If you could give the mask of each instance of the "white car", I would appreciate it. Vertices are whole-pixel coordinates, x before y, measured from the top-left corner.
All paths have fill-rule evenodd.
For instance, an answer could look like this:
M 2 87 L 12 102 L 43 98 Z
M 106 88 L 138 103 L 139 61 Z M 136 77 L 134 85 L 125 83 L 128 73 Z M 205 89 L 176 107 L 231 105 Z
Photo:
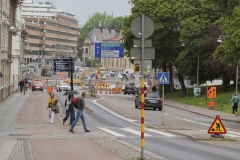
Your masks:
M 60 83 L 57 87 L 57 92 L 60 91 L 58 92 L 65 91 L 70 91 L 70 86 L 66 83 Z
M 120 79 L 124 78 L 123 77 L 122 74 L 117 74 L 117 78 Z

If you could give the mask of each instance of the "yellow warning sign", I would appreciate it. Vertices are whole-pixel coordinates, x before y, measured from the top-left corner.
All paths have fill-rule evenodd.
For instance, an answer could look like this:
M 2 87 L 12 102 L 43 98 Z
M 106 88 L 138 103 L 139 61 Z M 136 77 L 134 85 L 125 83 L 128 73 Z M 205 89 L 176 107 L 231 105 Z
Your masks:
M 217 115 L 214 121 L 210 127 L 208 131 L 208 134 L 226 134 L 227 132 L 221 120 L 219 115 Z

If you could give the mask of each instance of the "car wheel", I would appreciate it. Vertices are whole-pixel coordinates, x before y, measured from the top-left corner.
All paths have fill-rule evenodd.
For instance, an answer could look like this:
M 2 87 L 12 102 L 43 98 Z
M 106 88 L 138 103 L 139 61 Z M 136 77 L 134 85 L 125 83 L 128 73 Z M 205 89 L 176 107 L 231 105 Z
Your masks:
M 159 111 L 162 111 L 162 108 L 159 108 Z
M 58 93 L 58 90 L 57 91 Z
M 135 102 L 135 108 L 139 108 L 138 107 L 136 103 L 136 100 Z
M 153 109 L 154 110 L 156 110 L 155 106 Z
M 43 89 L 42 90 L 43 92 Z
M 126 95 L 125 91 L 124 94 L 125 95 Z
M 33 90 L 32 90 L 33 92 L 35 91 Z
M 130 93 L 127 94 L 130 95 Z
M 61 90 L 58 91 L 61 92 Z

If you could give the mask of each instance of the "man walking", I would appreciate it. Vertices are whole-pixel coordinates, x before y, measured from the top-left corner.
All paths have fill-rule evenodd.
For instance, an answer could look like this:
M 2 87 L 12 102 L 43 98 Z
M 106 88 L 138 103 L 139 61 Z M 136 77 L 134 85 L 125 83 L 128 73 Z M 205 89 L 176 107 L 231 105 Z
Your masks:
M 19 82 L 18 86 L 20 86 L 20 91 L 22 94 L 23 86 L 24 88 L 24 83 L 23 79 Z
M 84 98 L 86 97 L 86 93 L 84 92 L 82 92 L 82 97 L 80 97 L 78 98 L 77 109 L 76 113 L 77 113 L 75 121 L 73 122 L 69 131 L 73 133 L 75 133 L 75 131 L 73 131 L 74 128 L 76 124 L 79 120 L 79 118 L 81 118 L 84 129 L 85 132 L 89 132 L 91 131 L 87 129 L 87 127 L 85 119 L 83 113 L 83 109 L 85 108 L 92 112 L 94 111 L 92 110 L 85 105 Z
M 237 95 L 235 93 L 231 100 L 232 102 L 232 109 L 233 115 L 232 115 L 233 117 L 235 112 L 237 117 L 238 115 L 238 105 L 239 99 Z

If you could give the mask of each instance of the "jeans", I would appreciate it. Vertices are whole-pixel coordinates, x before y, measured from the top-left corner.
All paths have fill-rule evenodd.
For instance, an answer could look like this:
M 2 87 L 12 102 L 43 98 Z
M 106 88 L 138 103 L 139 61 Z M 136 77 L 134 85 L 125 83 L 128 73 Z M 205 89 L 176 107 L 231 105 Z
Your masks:
M 234 115 L 235 112 L 238 112 L 238 104 L 234 104 L 232 109 L 234 110 L 232 110 Z
M 20 86 L 20 91 L 22 94 L 23 88 L 23 86 Z
M 54 117 L 54 111 L 52 111 L 52 108 L 48 108 L 49 116 L 49 122 L 53 123 Z
M 69 109 L 67 110 L 66 111 L 66 115 L 64 119 L 63 118 L 64 123 L 69 117 L 69 113 L 70 115 L 70 125 L 72 125 L 72 124 L 75 120 L 75 114 L 74 109 Z
M 87 130 L 87 127 L 85 119 L 83 114 L 83 110 L 76 109 L 78 110 L 76 111 L 77 113 L 75 121 L 72 123 L 70 130 L 73 130 L 76 124 L 79 120 L 79 118 L 81 118 L 83 126 L 85 131 Z

